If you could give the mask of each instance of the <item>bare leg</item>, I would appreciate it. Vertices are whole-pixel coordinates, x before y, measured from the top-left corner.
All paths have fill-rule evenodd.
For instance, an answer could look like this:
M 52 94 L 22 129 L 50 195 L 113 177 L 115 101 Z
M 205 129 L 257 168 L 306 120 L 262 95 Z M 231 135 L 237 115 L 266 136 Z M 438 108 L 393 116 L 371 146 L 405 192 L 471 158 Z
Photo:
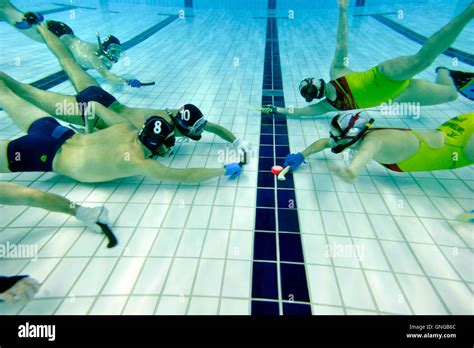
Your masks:
M 23 99 L 18 96 L 11 91 L 3 81 L 0 81 L 0 104 L 8 115 L 12 118 L 15 123 L 26 132 L 28 131 L 32 123 L 33 123 L 39 119 L 46 117 L 51 117 L 48 113 Z
M 40 24 L 36 28 L 43 38 L 48 47 L 57 58 L 61 66 L 68 76 L 77 92 L 79 92 L 91 86 L 101 87 L 89 74 L 87 74 L 76 60 L 70 50 L 66 47 L 64 43 L 51 32 L 47 28 L 46 24 Z
M 10 1 L 6 0 L 0 0 L 0 19 L 4 20 L 7 23 L 13 26 L 18 22 L 23 21 L 24 13 L 14 6 Z M 19 30 L 21 33 L 34 40 L 42 43 L 44 42 L 40 35 L 32 28 L 30 29 L 25 29 Z
M 423 106 L 435 105 L 448 102 L 452 102 L 458 98 L 458 94 L 453 84 L 452 79 L 448 76 L 450 83 L 437 83 L 419 79 L 412 79 L 409 86 L 407 88 L 401 95 L 393 100 L 397 102 L 405 102 L 418 103 Z M 439 81 L 442 82 L 448 82 L 446 81 Z
M 15 94 L 28 102 L 45 111 L 46 113 L 66 122 L 79 125 L 83 125 L 83 120 L 80 114 L 77 102 L 75 97 L 58 93 L 41 90 L 28 84 L 21 83 L 4 73 L 0 71 L 0 81 L 3 81 L 10 90 Z
M 396 81 L 402 81 L 410 79 L 430 66 L 439 55 L 452 45 L 465 26 L 472 20 L 474 13 L 474 4 L 470 4 L 463 12 L 429 38 L 422 47 L 415 55 L 399 57 L 383 62 L 378 67 L 380 72 L 385 76 Z
M 64 197 L 54 194 L 44 192 L 10 183 L 0 183 L 0 204 L 11 205 L 23 205 L 40 208 L 54 212 L 59 212 L 75 216 L 79 205 L 74 204 Z

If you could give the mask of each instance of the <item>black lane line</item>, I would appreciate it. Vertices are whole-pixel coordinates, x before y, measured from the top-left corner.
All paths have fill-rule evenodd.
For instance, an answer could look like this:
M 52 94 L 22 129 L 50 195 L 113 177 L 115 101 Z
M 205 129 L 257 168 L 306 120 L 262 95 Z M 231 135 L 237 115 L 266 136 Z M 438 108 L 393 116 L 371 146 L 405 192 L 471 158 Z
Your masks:
M 411 30 L 388 18 L 381 15 L 372 15 L 372 17 L 381 23 L 389 27 L 400 34 L 413 41 L 422 45 L 426 42 L 427 39 L 428 38 Z M 442 53 L 445 55 L 453 58 L 455 57 L 460 61 L 473 66 L 474 64 L 474 55 L 468 53 L 454 48 L 449 48 Z
M 252 282 L 252 296 L 251 311 L 252 315 L 311 315 L 311 308 L 303 254 L 293 178 L 291 173 L 287 174 L 287 181 L 278 181 L 270 170 L 273 165 L 282 165 L 289 150 L 288 133 L 286 117 L 280 115 L 270 116 L 261 115 L 261 130 L 259 152 L 257 193 Z M 286 106 L 284 100 L 277 25 L 277 19 L 271 14 L 276 8 L 276 0 L 269 0 L 268 5 L 269 15 L 267 19 L 263 83 L 262 90 L 262 104 L 272 104 L 282 107 Z

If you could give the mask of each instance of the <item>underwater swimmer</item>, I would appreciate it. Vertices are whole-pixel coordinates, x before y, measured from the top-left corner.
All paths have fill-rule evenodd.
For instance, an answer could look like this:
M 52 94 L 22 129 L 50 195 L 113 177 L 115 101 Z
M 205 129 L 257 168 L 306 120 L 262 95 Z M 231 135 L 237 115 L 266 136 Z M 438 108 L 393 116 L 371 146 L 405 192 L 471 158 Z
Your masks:
M 6 154 L 0 157 L 0 173 L 21 172 L 53 172 L 70 177 L 81 182 L 103 182 L 125 177 L 141 175 L 149 176 L 158 180 L 168 180 L 178 182 L 195 183 L 204 181 L 224 175 L 234 178 L 241 174 L 241 166 L 237 163 L 232 163 L 220 168 L 211 169 L 203 168 L 175 169 L 164 166 L 152 158 L 167 155 L 175 143 L 175 137 L 172 129 L 167 121 L 158 116 L 150 117 L 139 129 L 128 123 L 122 123 L 92 134 L 79 134 L 61 124 L 44 111 L 31 104 L 10 90 L 4 82 L 0 80 L 0 104 L 17 125 L 28 134 L 17 139 L 0 141 L 0 153 Z M 95 110 L 102 117 L 107 117 L 100 114 L 102 110 L 99 103 Z
M 93 43 L 82 40 L 76 36 L 71 28 L 64 23 L 50 20 L 46 22 L 47 27 L 68 47 L 79 64 L 86 69 L 95 69 L 108 81 L 114 84 L 125 84 L 137 88 L 143 86 L 139 80 L 133 79 L 128 80 L 110 72 L 113 65 L 118 62 L 123 53 L 123 49 L 120 40 L 111 34 L 102 41 L 98 35 L 98 43 Z M 19 10 L 8 0 L 0 0 L 0 18 L 17 29 L 30 38 L 39 42 L 43 42 L 42 37 L 35 31 L 34 27 L 39 23 L 44 22 L 43 14 L 30 12 L 24 13 Z
M 88 133 L 93 132 L 94 128 L 103 129 L 113 125 L 126 122 L 140 128 L 151 115 L 161 117 L 170 123 L 176 137 L 185 137 L 197 141 L 201 139 L 202 133 L 206 131 L 216 135 L 233 145 L 244 158 L 250 149 L 248 143 L 235 137 L 230 131 L 221 126 L 207 121 L 198 107 L 188 103 L 178 109 L 171 109 L 160 110 L 154 109 L 132 108 L 122 104 L 109 93 L 102 89 L 98 83 L 79 66 L 63 43 L 59 40 L 43 25 L 39 25 L 35 28 L 43 37 L 48 46 L 58 59 L 62 67 L 70 79 L 78 93 L 76 97 L 48 91 L 44 91 L 27 84 L 23 84 L 0 72 L 0 80 L 4 81 L 14 93 L 59 119 L 77 125 L 85 125 Z M 91 117 L 84 117 L 84 111 L 91 101 L 99 105 L 102 111 L 101 115 L 107 115 L 107 122 L 96 113 Z M 75 107 L 57 107 L 64 105 Z
M 428 68 L 440 54 L 452 45 L 465 26 L 471 21 L 474 15 L 474 4 L 470 4 L 464 11 L 428 39 L 419 51 L 415 55 L 398 57 L 384 62 L 364 72 L 355 72 L 347 67 L 348 52 L 347 39 L 348 35 L 346 10 L 349 4 L 349 0 L 338 0 L 340 10 L 336 49 L 330 72 L 331 81 L 327 82 L 321 79 L 308 78 L 302 81 L 299 87 L 301 95 L 309 102 L 315 99 L 323 99 L 319 102 L 303 108 L 288 109 L 269 105 L 262 107 L 261 112 L 265 114 L 279 113 L 284 115 L 303 116 L 314 116 L 340 110 L 350 110 L 374 107 L 391 100 L 395 102 L 410 102 L 422 105 L 434 105 L 454 101 L 458 95 L 452 78 L 448 69 L 437 69 L 437 77 L 435 82 L 418 79 L 414 79 L 414 76 Z
M 296 170 L 308 156 L 330 148 L 333 153 L 339 153 L 348 148 L 353 149 L 356 153 L 350 165 L 344 168 L 330 167 L 333 172 L 349 183 L 354 183 L 366 164 L 372 159 L 393 171 L 404 172 L 444 170 L 454 169 L 474 164 L 474 113 L 463 114 L 453 118 L 433 130 L 425 131 L 416 131 L 409 129 L 387 128 L 370 128 L 375 121 L 362 113 L 338 115 L 331 120 L 330 137 L 317 140 L 302 152 L 288 155 L 284 165 Z

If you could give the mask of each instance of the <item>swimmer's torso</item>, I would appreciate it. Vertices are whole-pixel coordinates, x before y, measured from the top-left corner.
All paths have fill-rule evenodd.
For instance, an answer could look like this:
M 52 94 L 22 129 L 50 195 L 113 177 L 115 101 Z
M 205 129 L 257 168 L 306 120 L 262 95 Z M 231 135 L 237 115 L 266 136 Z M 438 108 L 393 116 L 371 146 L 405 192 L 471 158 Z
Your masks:
M 97 44 L 93 44 L 82 40 L 74 36 L 70 35 L 65 35 L 60 38 L 68 47 L 70 49 L 78 63 L 84 68 L 89 69 L 95 69 L 101 65 L 105 67 L 110 70 L 113 64 L 105 57 L 99 54 L 99 52 Z
M 329 103 L 338 110 L 350 110 L 354 109 L 374 107 L 394 99 L 402 93 L 409 86 L 409 80 L 401 81 L 394 81 L 389 79 L 380 73 L 377 66 L 364 72 L 353 72 L 330 82 L 335 89 L 337 96 L 335 100 L 328 100 Z
M 137 140 L 137 130 L 129 125 L 125 124 L 120 124 L 95 133 L 84 135 L 80 134 L 76 134 L 65 143 L 61 148 L 54 159 L 53 166 L 55 172 L 64 175 L 68 176 L 83 182 L 94 182 L 109 181 L 118 178 L 136 175 L 136 162 L 145 159 L 145 153 L 143 147 Z

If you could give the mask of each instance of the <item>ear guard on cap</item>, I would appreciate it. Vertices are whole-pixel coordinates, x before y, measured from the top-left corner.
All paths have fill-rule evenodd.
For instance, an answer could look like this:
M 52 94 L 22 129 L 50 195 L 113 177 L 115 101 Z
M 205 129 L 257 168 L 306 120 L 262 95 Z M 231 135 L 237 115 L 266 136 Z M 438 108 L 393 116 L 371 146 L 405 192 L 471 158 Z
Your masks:
M 162 144 L 169 148 L 173 147 L 175 143 L 174 127 L 162 117 L 158 116 L 150 116 L 145 122 L 139 134 L 139 139 L 141 143 L 154 153 Z
M 338 136 L 336 136 L 330 132 L 330 136 L 336 143 L 342 140 L 346 139 L 350 139 L 347 143 L 343 144 L 339 144 L 332 148 L 331 151 L 336 154 L 340 153 L 357 142 L 372 125 L 376 121 L 372 118 L 368 120 L 363 129 L 353 127 L 356 122 L 360 117 L 359 113 L 352 117 L 350 121 L 348 126 L 343 130 L 338 122 L 340 114 L 334 117 L 331 122 L 331 126 L 338 130 L 341 134 Z
M 202 134 L 207 123 L 207 122 L 199 108 L 192 104 L 186 104 L 180 108 L 178 113 L 175 117 L 167 108 L 166 110 L 175 125 L 182 134 L 196 141 L 200 140 L 202 138 Z
M 307 102 L 311 102 L 314 99 L 320 99 L 324 96 L 325 88 L 325 82 L 322 78 L 316 81 L 315 78 L 306 78 L 300 82 L 299 88 L 300 94 L 304 97 Z

